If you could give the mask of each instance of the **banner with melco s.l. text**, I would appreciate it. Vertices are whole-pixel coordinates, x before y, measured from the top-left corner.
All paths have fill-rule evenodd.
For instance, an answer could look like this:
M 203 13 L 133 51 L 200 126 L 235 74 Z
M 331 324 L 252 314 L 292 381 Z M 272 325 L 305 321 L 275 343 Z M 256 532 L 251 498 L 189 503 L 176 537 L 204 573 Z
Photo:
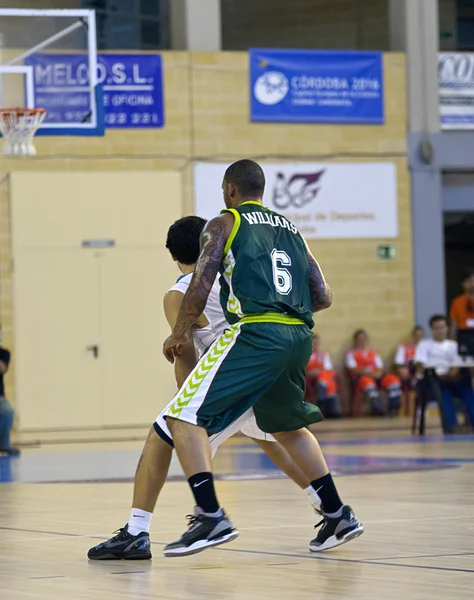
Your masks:
M 393 163 L 262 163 L 267 183 L 264 198 L 265 206 L 283 215 L 294 224 L 307 239 L 392 238 L 398 237 L 398 219 L 396 169 Z M 195 214 L 208 219 L 218 215 L 224 206 L 222 191 L 222 181 L 227 164 L 200 162 L 195 164 L 194 175 Z

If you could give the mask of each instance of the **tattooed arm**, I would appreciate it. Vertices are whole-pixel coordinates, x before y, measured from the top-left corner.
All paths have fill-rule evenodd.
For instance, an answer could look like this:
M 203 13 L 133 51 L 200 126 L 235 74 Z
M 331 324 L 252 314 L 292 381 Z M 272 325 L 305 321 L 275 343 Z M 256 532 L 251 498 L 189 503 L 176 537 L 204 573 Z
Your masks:
M 332 291 L 325 279 L 322 271 L 317 261 L 314 257 L 305 240 L 308 255 L 309 267 L 309 280 L 311 296 L 312 308 L 313 313 L 315 313 L 328 308 L 332 305 Z
M 164 343 L 163 351 L 168 361 L 173 362 L 175 357 L 180 354 L 180 347 L 186 339 L 188 331 L 202 313 L 222 262 L 225 245 L 232 229 L 234 218 L 231 213 L 226 213 L 208 222 L 201 235 L 201 253 L 195 266 L 193 276 L 182 302 L 172 334 Z
M 187 340 L 180 345 L 181 350 L 180 354 L 176 358 L 174 365 L 176 381 L 179 389 L 197 364 L 198 358 L 192 337 L 190 336 Z M 172 331 L 174 329 L 184 295 L 181 291 L 173 290 L 167 292 L 164 298 L 164 310 L 166 318 Z

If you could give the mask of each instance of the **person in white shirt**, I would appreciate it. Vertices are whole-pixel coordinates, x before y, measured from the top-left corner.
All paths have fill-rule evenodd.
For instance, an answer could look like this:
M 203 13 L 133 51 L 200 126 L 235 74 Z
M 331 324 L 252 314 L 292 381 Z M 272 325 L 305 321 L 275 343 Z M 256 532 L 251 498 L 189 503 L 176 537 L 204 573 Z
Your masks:
M 464 371 L 460 372 L 462 362 L 459 356 L 457 342 L 448 339 L 448 321 L 444 315 L 433 315 L 430 320 L 430 327 L 432 335 L 431 339 L 421 340 L 416 348 L 415 357 L 418 373 L 425 373 L 425 379 L 438 387 L 441 399 L 441 408 L 444 433 L 454 433 L 457 428 L 457 419 L 456 410 L 453 398 L 458 396 L 463 402 L 470 421 L 471 427 L 474 427 L 474 393 L 469 374 Z

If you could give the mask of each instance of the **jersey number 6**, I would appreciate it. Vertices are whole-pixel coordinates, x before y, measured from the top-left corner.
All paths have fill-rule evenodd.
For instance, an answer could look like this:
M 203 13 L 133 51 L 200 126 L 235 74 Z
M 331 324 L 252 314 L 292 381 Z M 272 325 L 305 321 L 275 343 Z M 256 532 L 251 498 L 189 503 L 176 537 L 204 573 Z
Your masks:
M 284 268 L 291 266 L 291 259 L 286 252 L 277 249 L 273 249 L 271 254 L 273 274 L 273 282 L 278 293 L 284 295 L 288 295 L 292 289 L 292 278 L 291 274 L 287 268 Z

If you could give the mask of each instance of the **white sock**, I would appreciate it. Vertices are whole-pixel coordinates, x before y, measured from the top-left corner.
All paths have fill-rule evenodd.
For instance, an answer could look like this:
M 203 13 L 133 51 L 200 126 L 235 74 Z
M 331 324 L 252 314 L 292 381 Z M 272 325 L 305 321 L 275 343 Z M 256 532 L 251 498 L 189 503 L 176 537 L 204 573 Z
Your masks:
M 314 488 L 311 485 L 304 490 L 306 493 L 310 502 L 316 512 L 321 512 L 321 500 L 319 496 Z
M 130 534 L 135 536 L 142 532 L 149 532 L 152 518 L 152 513 L 135 508 L 132 507 L 128 524 L 128 531 Z

